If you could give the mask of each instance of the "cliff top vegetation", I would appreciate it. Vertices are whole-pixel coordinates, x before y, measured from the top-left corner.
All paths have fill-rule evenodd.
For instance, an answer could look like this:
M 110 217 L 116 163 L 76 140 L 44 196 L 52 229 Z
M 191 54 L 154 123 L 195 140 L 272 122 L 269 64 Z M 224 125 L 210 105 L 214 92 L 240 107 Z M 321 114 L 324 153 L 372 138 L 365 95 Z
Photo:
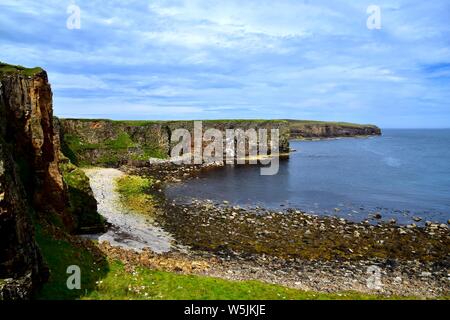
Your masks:
M 41 72 L 43 72 L 43 69 L 39 67 L 29 68 L 24 67 L 19 65 L 11 65 L 0 61 L 0 75 L 7 74 L 20 74 L 26 76 L 32 76 Z

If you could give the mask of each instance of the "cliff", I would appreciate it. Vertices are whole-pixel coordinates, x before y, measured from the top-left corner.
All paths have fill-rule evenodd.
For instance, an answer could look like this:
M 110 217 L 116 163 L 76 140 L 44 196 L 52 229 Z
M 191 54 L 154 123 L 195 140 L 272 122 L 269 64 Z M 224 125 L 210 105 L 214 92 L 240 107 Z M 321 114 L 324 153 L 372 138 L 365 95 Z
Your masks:
M 306 121 L 308 120 L 286 120 L 289 122 L 290 134 L 291 139 L 300 139 L 323 138 L 346 137 L 381 135 L 381 131 L 376 125 L 365 125 L 342 122 Z
M 193 133 L 193 121 L 116 121 L 101 119 L 54 119 L 61 130 L 62 151 L 74 164 L 85 165 L 117 166 L 123 164 L 138 166 L 145 165 L 149 157 L 165 158 L 169 156 L 171 148 L 171 134 L 175 129 L 184 128 Z M 312 121 L 292 120 L 203 120 L 203 131 L 212 128 L 222 130 L 240 128 L 246 130 L 250 128 L 258 129 L 262 128 L 269 129 L 276 128 L 280 130 L 280 152 L 285 153 L 289 152 L 289 139 L 345 137 L 358 136 L 380 135 L 381 131 L 378 127 L 371 125 L 362 125 L 347 123 Z
M 62 151 L 73 163 L 83 165 L 93 165 L 116 166 L 122 164 L 136 165 L 147 164 L 150 157 L 163 158 L 168 158 L 170 154 L 172 132 L 176 129 L 183 128 L 193 132 L 193 121 L 123 121 L 80 119 L 54 119 L 61 128 Z M 264 128 L 269 130 L 276 128 L 280 130 L 280 152 L 289 152 L 289 128 L 287 122 L 282 120 L 208 120 L 203 122 L 203 131 L 212 128 L 222 130 L 239 128 L 245 130 L 252 128 L 257 129 Z
M 79 229 L 81 220 L 71 206 L 72 196 L 61 172 L 59 136 L 55 130 L 53 123 L 52 94 L 46 72 L 39 68 L 29 69 L 0 63 L 0 299 L 29 298 L 33 291 L 45 278 L 46 270 L 34 238 L 34 221 L 42 219 L 63 227 L 68 231 L 74 232 Z

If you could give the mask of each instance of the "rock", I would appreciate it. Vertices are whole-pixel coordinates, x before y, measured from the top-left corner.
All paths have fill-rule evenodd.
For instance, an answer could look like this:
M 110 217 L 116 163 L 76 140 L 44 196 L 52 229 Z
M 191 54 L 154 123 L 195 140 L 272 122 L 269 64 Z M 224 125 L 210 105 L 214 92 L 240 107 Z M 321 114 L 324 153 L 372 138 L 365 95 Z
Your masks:
M 430 272 L 425 272 L 425 271 L 421 273 L 420 276 L 421 277 L 431 277 L 432 275 L 432 273 Z
M 399 234 L 402 235 L 406 235 L 407 234 L 406 230 L 405 230 L 401 228 L 397 229 L 399 230 Z
M 379 213 L 375 213 L 374 218 L 377 219 L 381 219 L 382 217 L 383 216 Z
M 415 222 L 419 222 L 423 219 L 420 217 L 413 217 L 413 219 Z

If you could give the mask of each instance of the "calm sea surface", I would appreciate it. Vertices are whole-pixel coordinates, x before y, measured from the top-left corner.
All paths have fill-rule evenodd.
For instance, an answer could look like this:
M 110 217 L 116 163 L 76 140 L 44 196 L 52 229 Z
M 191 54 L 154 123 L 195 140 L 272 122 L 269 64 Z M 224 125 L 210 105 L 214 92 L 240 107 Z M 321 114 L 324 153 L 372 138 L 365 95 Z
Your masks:
M 298 208 L 315 214 L 334 215 L 357 221 L 365 219 L 378 212 L 386 219 L 394 218 L 401 223 L 410 223 L 413 216 L 419 216 L 426 220 L 445 222 L 450 218 L 450 130 L 407 130 L 385 129 L 382 137 L 360 138 L 350 138 L 315 141 L 291 141 L 291 147 L 296 150 L 289 159 L 280 163 L 279 173 L 274 176 L 260 176 L 259 166 L 229 166 L 205 172 L 197 179 L 181 184 L 174 184 L 167 187 L 166 196 L 179 201 L 188 201 L 192 198 L 209 199 L 218 201 L 227 200 L 231 203 L 243 206 L 253 206 L 258 205 L 282 210 L 286 208 Z

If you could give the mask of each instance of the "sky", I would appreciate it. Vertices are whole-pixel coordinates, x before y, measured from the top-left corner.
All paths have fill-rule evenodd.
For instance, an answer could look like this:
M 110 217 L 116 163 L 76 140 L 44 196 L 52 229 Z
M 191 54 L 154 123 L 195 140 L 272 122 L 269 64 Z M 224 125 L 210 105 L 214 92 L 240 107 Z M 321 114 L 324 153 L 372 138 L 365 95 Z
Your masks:
M 27 66 L 41 66 L 47 70 L 54 97 L 54 114 L 60 117 L 130 119 L 213 119 L 248 118 L 329 120 L 376 124 L 384 128 L 450 128 L 450 0 L 369 0 L 312 1 L 302 0 L 170 0 L 128 1 L 68 0 L 0 0 L 0 61 Z M 380 14 L 379 29 L 367 28 L 372 12 L 367 11 L 370 5 L 378 6 Z M 72 5 L 80 7 L 79 28 L 74 27 Z

